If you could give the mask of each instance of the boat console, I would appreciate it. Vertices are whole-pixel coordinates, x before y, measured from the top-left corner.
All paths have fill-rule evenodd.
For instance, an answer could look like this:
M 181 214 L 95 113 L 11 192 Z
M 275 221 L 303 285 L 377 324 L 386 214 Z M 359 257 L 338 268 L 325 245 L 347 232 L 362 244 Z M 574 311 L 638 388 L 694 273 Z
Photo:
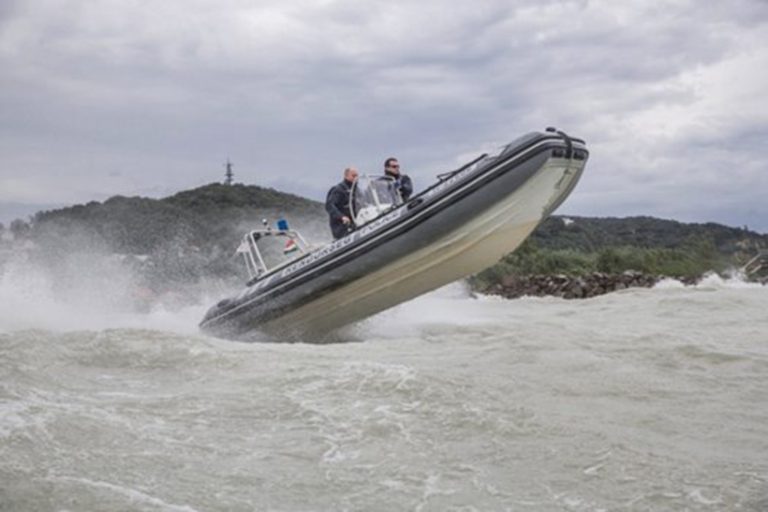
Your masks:
M 350 210 L 354 224 L 358 228 L 402 204 L 403 202 L 394 179 L 388 176 L 374 175 L 361 175 L 353 185 L 350 194 Z

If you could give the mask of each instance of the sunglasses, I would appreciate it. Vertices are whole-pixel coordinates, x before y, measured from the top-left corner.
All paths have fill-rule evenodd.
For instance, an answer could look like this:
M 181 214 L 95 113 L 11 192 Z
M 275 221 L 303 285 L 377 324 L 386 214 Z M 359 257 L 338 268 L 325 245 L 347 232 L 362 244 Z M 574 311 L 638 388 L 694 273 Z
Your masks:
M 399 165 L 395 165 L 391 164 L 386 167 L 391 168 L 395 168 L 399 169 L 400 167 Z

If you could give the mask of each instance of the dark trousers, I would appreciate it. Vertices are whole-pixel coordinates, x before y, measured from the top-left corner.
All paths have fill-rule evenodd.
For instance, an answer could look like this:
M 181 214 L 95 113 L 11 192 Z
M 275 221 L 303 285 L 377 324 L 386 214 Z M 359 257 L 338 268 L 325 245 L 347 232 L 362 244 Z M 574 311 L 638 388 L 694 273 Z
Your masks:
M 353 228 L 351 224 L 346 225 L 341 222 L 332 222 L 330 225 L 331 229 L 334 239 L 338 239 L 343 237 L 353 230 Z

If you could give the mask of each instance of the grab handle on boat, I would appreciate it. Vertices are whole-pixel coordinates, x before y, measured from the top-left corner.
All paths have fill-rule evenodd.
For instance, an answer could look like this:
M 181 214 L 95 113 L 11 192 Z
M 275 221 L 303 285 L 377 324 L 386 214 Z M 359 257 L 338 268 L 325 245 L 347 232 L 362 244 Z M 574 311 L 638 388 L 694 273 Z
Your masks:
M 572 159 L 573 155 L 573 143 L 571 138 L 564 132 L 560 130 L 557 130 L 556 133 L 562 137 L 565 142 L 567 147 L 565 155 L 565 158 Z
M 459 168 L 455 170 L 444 173 L 438 174 L 437 177 L 439 181 L 443 181 L 459 173 L 477 163 L 488 156 L 488 153 L 484 153 L 478 157 L 470 162 Z
M 407 210 L 411 210 L 417 207 L 423 203 L 424 199 L 422 198 L 416 198 L 407 203 Z

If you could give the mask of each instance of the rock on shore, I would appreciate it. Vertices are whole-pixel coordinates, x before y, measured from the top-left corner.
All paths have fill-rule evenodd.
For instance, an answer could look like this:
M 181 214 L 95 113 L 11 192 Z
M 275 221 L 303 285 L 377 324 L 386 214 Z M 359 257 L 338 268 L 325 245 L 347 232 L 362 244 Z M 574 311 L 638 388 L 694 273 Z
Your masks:
M 588 298 L 632 287 L 653 287 L 662 277 L 631 271 L 627 271 L 620 274 L 609 274 L 597 272 L 582 276 L 548 275 L 519 276 L 513 275 L 505 276 L 501 282 L 490 287 L 485 293 L 493 295 L 499 295 L 506 298 L 516 298 L 524 296 L 554 296 L 567 299 Z M 694 284 L 700 279 L 680 279 L 686 285 Z

